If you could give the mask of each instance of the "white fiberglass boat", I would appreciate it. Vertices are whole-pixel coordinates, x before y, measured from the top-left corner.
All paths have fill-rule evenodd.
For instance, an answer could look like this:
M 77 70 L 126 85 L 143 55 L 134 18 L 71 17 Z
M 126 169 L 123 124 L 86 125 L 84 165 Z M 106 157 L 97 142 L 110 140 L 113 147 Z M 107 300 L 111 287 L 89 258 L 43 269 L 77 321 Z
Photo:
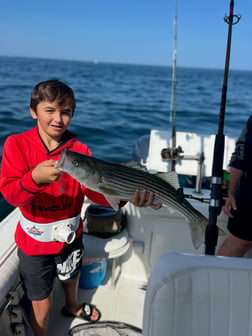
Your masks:
M 138 208 L 129 203 L 122 209 L 126 217 L 126 228 L 109 238 L 98 237 L 84 233 L 84 242 L 86 249 L 86 256 L 93 265 L 89 275 L 91 281 L 95 272 L 104 274 L 102 281 L 92 288 L 79 288 L 79 300 L 95 303 L 102 312 L 101 322 L 91 325 L 78 318 L 73 319 L 61 316 L 60 311 L 64 304 L 61 286 L 56 281 L 48 336 L 61 335 L 68 335 L 70 329 L 72 335 L 147 335 L 153 336 L 172 335 L 181 336 L 186 335 L 201 336 L 206 327 L 209 335 L 234 335 L 234 329 L 239 331 L 239 335 L 250 335 L 244 328 L 251 328 L 248 316 L 252 298 L 250 290 L 252 271 L 250 259 L 230 258 L 223 258 L 211 256 L 204 256 L 204 240 L 199 248 L 195 249 L 192 242 L 187 219 L 174 209 L 164 206 L 158 211 L 149 208 Z M 19 210 L 15 209 L 0 224 L 1 238 L 0 323 L 0 336 L 19 335 L 31 335 L 27 315 L 29 303 L 24 299 L 18 271 L 18 261 L 14 239 L 14 230 L 19 217 Z M 183 177 L 185 168 L 187 175 L 198 177 L 199 172 L 204 177 L 209 177 L 214 142 L 212 136 L 201 136 L 189 133 L 178 133 L 178 142 L 183 149 L 185 158 L 178 161 L 177 170 Z M 143 144 L 146 140 L 138 142 L 135 153 L 148 153 L 143 159 L 150 170 L 169 171 L 170 161 L 161 159 L 161 149 L 169 147 L 169 134 L 153 130 L 150 135 L 147 149 Z M 194 187 L 184 189 L 185 194 L 200 197 L 206 199 L 210 199 L 210 189 L 204 188 L 196 191 Z M 218 246 L 225 238 L 227 216 L 220 214 L 217 224 L 221 228 L 218 240 Z M 234 148 L 235 140 L 226 138 L 226 143 L 223 169 L 227 168 L 228 160 Z M 193 198 L 189 200 L 193 206 L 207 216 L 209 204 Z M 83 218 L 89 204 L 88 200 L 83 206 Z M 203 152 L 206 159 L 200 162 L 198 159 Z M 83 271 L 88 267 L 84 260 Z
M 227 258 L 204 254 L 205 250 L 204 237 L 200 246 L 196 249 L 192 242 L 187 218 L 178 211 L 166 205 L 156 212 L 151 208 L 138 208 L 129 203 L 123 209 L 126 226 L 108 238 L 84 232 L 83 237 L 85 249 L 79 292 L 79 302 L 92 302 L 103 312 L 99 323 L 88 323 L 79 318 L 71 318 L 63 317 L 60 312 L 64 305 L 62 289 L 58 282 L 55 283 L 53 305 L 51 313 L 48 336 L 90 336 L 142 335 L 147 336 L 252 336 L 251 312 L 252 302 L 252 270 L 251 251 L 247 252 L 246 258 Z M 1 241 L 0 250 L 0 336 L 21 335 L 32 335 L 28 321 L 29 303 L 21 288 L 18 267 L 17 249 L 14 240 L 14 231 L 19 218 L 19 210 L 15 208 L 0 224 Z M 176 148 L 181 148 L 176 159 L 175 169 L 183 181 L 184 193 L 195 209 L 208 217 L 211 192 L 209 182 L 212 175 L 212 167 L 214 148 L 214 137 L 184 132 L 176 132 Z M 135 157 L 151 172 L 167 172 L 173 169 L 173 160 L 169 160 L 169 148 L 174 149 L 174 135 L 164 131 L 152 130 L 150 135 L 139 140 L 135 150 Z M 228 162 L 235 145 L 235 140 L 226 137 L 222 169 L 228 170 Z M 220 229 L 216 249 L 226 237 L 227 217 L 221 213 L 217 219 L 217 225 Z M 83 219 L 90 204 L 87 200 L 83 205 Z

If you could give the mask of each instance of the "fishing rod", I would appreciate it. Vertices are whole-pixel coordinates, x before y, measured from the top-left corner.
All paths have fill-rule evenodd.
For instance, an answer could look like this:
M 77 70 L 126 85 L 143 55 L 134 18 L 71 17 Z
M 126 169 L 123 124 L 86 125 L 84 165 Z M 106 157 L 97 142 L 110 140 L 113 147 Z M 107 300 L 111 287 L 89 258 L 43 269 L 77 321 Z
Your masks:
M 177 82 L 176 77 L 176 73 L 177 39 L 177 0 L 174 0 L 174 42 L 173 57 L 172 80 L 171 96 L 170 111 L 170 122 L 172 122 L 172 137 L 171 135 L 172 142 L 171 147 L 162 149 L 161 153 L 161 157 L 166 160 L 171 160 L 171 170 L 175 172 L 176 160 L 177 156 L 181 153 L 183 152 L 183 151 L 180 145 L 177 149 L 176 146 L 176 86 Z
M 209 207 L 209 217 L 208 224 L 206 229 L 205 238 L 205 254 L 214 255 L 215 253 L 215 248 L 217 244 L 218 235 L 217 218 L 221 212 L 222 208 L 222 189 L 223 167 L 224 148 L 225 144 L 224 127 L 225 112 L 228 80 L 229 67 L 231 44 L 232 30 L 232 26 L 238 23 L 241 16 L 233 14 L 234 0 L 231 0 L 230 3 L 229 16 L 225 16 L 224 20 L 228 25 L 228 34 L 226 52 L 225 66 L 220 108 L 219 118 L 218 131 L 215 137 L 214 153 L 212 169 L 211 192 L 210 202 Z
M 170 114 L 172 118 L 173 127 L 172 125 L 172 148 L 175 149 L 176 147 L 176 65 L 177 45 L 177 0 L 175 0 L 175 4 L 174 23 L 174 41 L 173 62 L 172 83 L 171 105 L 171 107 Z M 175 171 L 175 169 L 176 159 L 172 160 L 172 171 Z

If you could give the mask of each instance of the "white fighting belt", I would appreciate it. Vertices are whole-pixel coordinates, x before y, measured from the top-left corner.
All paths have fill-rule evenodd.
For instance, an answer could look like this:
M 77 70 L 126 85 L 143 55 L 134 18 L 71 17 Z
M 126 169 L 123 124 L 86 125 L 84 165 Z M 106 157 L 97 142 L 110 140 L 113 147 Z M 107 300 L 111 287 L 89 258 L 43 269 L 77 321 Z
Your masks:
M 20 224 L 22 228 L 30 237 L 41 242 L 50 242 L 54 241 L 65 242 L 69 244 L 72 243 L 75 238 L 75 231 L 79 228 L 80 214 L 75 217 L 49 223 L 37 223 L 29 220 L 24 217 L 21 212 L 20 217 Z

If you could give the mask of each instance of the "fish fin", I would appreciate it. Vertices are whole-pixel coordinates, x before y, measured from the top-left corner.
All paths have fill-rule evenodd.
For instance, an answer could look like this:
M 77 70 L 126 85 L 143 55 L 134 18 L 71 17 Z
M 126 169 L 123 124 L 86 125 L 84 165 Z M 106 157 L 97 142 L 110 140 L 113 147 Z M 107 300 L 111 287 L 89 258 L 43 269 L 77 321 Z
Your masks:
M 227 234 L 222 228 L 218 227 L 218 234 L 221 236 L 225 236 Z
M 116 198 L 116 197 L 108 195 L 104 195 L 104 196 L 108 202 L 115 211 L 117 211 L 119 207 L 120 199 Z
M 192 241 L 195 248 L 196 249 L 197 249 L 201 246 L 204 241 L 205 237 L 205 233 L 208 222 L 207 218 L 203 218 L 205 219 L 198 225 L 189 225 L 191 233 Z M 226 235 L 226 234 L 222 229 L 218 227 L 218 234 L 221 236 Z
M 180 186 L 178 178 L 178 174 L 174 171 L 171 171 L 167 172 L 160 172 L 156 174 L 157 176 L 167 182 L 176 189 L 176 190 L 180 188 Z
M 196 249 L 197 249 L 201 246 L 205 239 L 205 236 L 206 228 L 208 224 L 208 220 L 204 215 L 204 219 L 197 225 L 188 225 L 190 226 L 192 241 L 195 248 Z M 218 227 L 218 234 L 221 236 L 226 235 L 226 234 L 222 229 Z
M 67 179 L 68 175 L 67 173 L 63 172 L 60 176 L 58 181 L 60 194 L 62 194 L 69 190 L 70 186 L 66 179 Z
M 198 249 L 204 241 L 205 236 L 205 232 L 208 221 L 206 217 L 204 217 L 203 220 L 199 221 L 197 224 L 189 222 L 189 225 L 191 233 L 192 242 L 196 250 L 197 249 Z
M 147 172 L 147 171 L 146 167 L 142 165 L 138 162 L 134 161 L 128 161 L 130 162 L 125 162 L 121 163 L 121 165 L 132 168 L 140 170 Z

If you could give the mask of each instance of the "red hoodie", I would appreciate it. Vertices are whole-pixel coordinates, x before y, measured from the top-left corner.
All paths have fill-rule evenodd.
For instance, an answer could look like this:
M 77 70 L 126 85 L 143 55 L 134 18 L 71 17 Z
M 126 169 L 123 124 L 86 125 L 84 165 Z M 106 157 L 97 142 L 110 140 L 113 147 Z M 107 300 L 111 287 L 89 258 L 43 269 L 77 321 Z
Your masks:
M 6 200 L 14 206 L 19 207 L 22 213 L 28 220 L 39 223 L 48 223 L 69 218 L 74 217 L 80 213 L 83 203 L 85 194 L 91 201 L 104 206 L 109 206 L 103 195 L 86 188 L 70 176 L 64 173 L 64 184 L 68 186 L 64 192 L 60 188 L 60 182 L 51 183 L 40 186 L 36 185 L 31 176 L 31 172 L 40 162 L 51 159 L 58 160 L 61 152 L 62 148 L 66 148 L 89 155 L 92 154 L 86 145 L 79 142 L 73 133 L 66 131 L 63 137 L 62 142 L 57 148 L 51 151 L 47 149 L 39 135 L 37 127 L 26 132 L 8 137 L 4 145 L 1 169 L 0 190 Z M 31 255 L 55 254 L 59 253 L 66 244 L 62 242 L 40 242 L 34 239 L 24 232 L 19 223 L 18 223 L 15 234 L 15 240 L 19 248 L 26 254 Z M 80 225 L 76 232 L 76 238 L 81 235 L 83 228 L 82 220 L 80 220 Z

